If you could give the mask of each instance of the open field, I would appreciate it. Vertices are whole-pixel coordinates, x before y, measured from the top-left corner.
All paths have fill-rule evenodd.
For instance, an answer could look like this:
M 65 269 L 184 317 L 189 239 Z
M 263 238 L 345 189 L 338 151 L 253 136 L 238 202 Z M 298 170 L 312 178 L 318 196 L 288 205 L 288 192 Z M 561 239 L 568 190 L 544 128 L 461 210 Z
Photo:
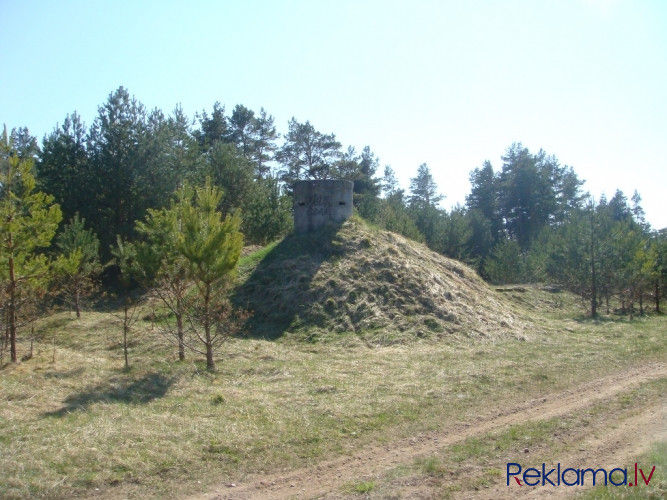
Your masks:
M 204 373 L 202 361 L 175 362 L 176 354 L 148 320 L 140 322 L 130 357 L 131 371 L 122 371 L 122 353 L 108 340 L 119 327 L 109 313 L 88 312 L 79 320 L 64 312 L 46 319 L 38 326 L 47 333 L 32 360 L 0 370 L 0 496 L 7 498 L 122 497 L 145 498 L 176 498 L 201 495 L 240 498 L 318 497 L 335 498 L 496 498 L 505 494 L 504 466 L 509 461 L 537 464 L 569 456 L 573 461 L 594 460 L 596 465 L 613 461 L 612 451 L 620 449 L 626 466 L 664 433 L 667 386 L 667 317 L 591 321 L 583 317 L 572 296 L 521 286 L 502 291 L 538 332 L 523 338 L 424 340 L 375 348 L 345 335 L 340 342 L 298 342 L 289 337 L 277 340 L 235 339 L 224 346 L 216 374 Z M 665 488 L 665 472 L 658 469 L 650 487 Z

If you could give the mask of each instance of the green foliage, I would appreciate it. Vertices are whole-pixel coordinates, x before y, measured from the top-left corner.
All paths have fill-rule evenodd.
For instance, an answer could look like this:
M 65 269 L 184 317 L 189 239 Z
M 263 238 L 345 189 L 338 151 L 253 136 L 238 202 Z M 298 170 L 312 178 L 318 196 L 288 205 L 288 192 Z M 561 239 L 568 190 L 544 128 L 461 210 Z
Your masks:
M 95 288 L 97 276 L 101 273 L 103 268 L 99 260 L 99 241 L 91 229 L 85 229 L 85 221 L 76 214 L 56 239 L 56 246 L 60 253 L 60 257 L 57 262 L 57 269 L 61 282 L 62 289 L 66 297 L 72 304 L 78 317 L 80 317 L 81 300 Z
M 225 193 L 221 199 L 219 208 L 225 213 L 231 212 L 237 209 L 243 209 L 253 190 L 253 166 L 251 162 L 239 154 L 235 146 L 227 143 L 216 142 L 209 153 L 206 177 L 210 177 L 212 183 Z M 198 179 L 197 184 L 204 184 L 206 178 Z
M 268 113 L 261 107 L 259 116 L 255 117 L 252 123 L 251 138 L 253 142 L 252 159 L 255 165 L 256 179 L 266 178 L 270 173 L 269 163 L 273 160 L 278 147 L 275 143 L 279 136 L 276 130 L 273 116 L 266 114 Z
M 403 235 L 416 241 L 423 242 L 424 238 L 417 225 L 404 203 L 402 191 L 399 191 L 386 198 L 377 201 L 377 207 L 371 207 L 374 209 L 370 221 L 383 229 Z
M 281 195 L 278 180 L 269 177 L 257 179 L 253 184 L 244 202 L 242 224 L 242 231 L 248 243 L 264 245 L 279 238 L 292 230 L 293 222 L 291 211 L 291 198 Z
M 316 130 L 308 121 L 299 124 L 294 117 L 288 123 L 288 129 L 284 144 L 277 154 L 277 160 L 283 165 L 282 180 L 289 186 L 298 180 L 309 179 L 326 179 L 332 176 L 332 168 L 341 155 L 340 151 L 341 145 L 336 139 L 334 134 L 324 134 Z
M 151 182 L 156 183 L 153 187 L 152 201 L 147 207 L 154 208 L 160 208 L 167 205 L 171 195 L 185 180 L 196 181 L 206 169 L 206 160 L 193 133 L 191 122 L 184 113 L 181 107 L 177 106 L 169 117 L 164 118 L 161 113 L 152 113 L 148 118 L 148 128 L 143 149 L 146 153 L 146 171 L 152 173 Z
M 39 251 L 49 247 L 62 217 L 62 212 L 52 196 L 36 190 L 36 182 L 32 172 L 33 162 L 32 158 L 21 158 L 9 137 L 5 128 L 0 144 L 0 235 L 2 235 L 0 249 L 0 277 L 5 293 L 3 297 L 7 326 L 11 355 L 12 362 L 17 362 L 16 345 L 18 323 L 26 319 L 21 317 L 22 307 L 31 297 L 45 290 L 50 278 L 50 260 Z
M 21 160 L 16 156 L 11 156 L 7 160 L 1 173 L 0 183 L 3 187 L 0 207 L 2 218 L 0 225 L 3 235 L 3 262 L 12 257 L 16 270 L 25 269 L 29 275 L 42 276 L 36 269 L 45 269 L 43 265 L 46 261 L 45 256 L 36 254 L 37 249 L 49 247 L 62 217 L 62 212 L 52 196 L 36 190 L 35 180 L 32 174 L 32 160 Z
M 145 170 L 146 158 L 143 148 L 147 132 L 146 113 L 144 106 L 131 96 L 125 88 L 121 87 L 109 95 L 107 102 L 99 108 L 99 113 L 89 133 L 91 172 L 91 192 L 96 194 L 89 204 L 89 209 L 81 212 L 82 216 L 92 223 L 102 239 L 102 247 L 106 248 L 114 243 L 117 233 L 126 239 L 130 236 L 134 220 L 140 217 L 153 200 L 150 192 L 158 183 L 158 179 L 151 179 Z
M 361 155 L 357 155 L 356 151 L 353 147 L 349 147 L 346 153 L 342 155 L 340 159 L 336 164 L 334 170 L 334 176 L 340 179 L 353 181 L 353 199 L 354 207 L 359 208 L 365 204 L 367 209 L 377 198 L 380 192 L 380 186 L 379 181 L 375 176 L 379 163 L 379 161 L 368 145 L 362 151 Z
M 174 315 L 176 319 L 175 329 L 168 323 L 164 325 L 165 333 L 176 336 L 179 347 L 179 358 L 183 361 L 185 346 L 207 355 L 207 369 L 214 370 L 213 350 L 225 337 L 220 324 L 222 317 L 230 320 L 229 325 L 235 327 L 230 309 L 226 308 L 226 294 L 239 259 L 244 237 L 240 231 L 241 219 L 238 211 L 223 218 L 218 208 L 222 198 L 222 192 L 212 184 L 209 177 L 204 186 L 194 189 L 187 185 L 179 189 L 170 207 L 159 210 L 149 210 L 145 220 L 137 223 L 137 231 L 144 239 L 136 245 L 136 268 L 134 272 L 146 286 L 151 287 L 154 293 Z M 193 332 L 205 347 L 202 351 L 186 340 L 186 329 Z M 196 291 L 190 293 L 189 288 L 194 284 Z
M 447 214 L 443 214 L 443 228 L 440 246 L 434 248 L 448 257 L 463 261 L 469 261 L 471 255 L 469 250 L 470 242 L 472 235 L 472 227 L 468 215 L 463 207 L 457 205 Z
M 194 136 L 196 139 L 202 152 L 206 154 L 217 141 L 225 141 L 229 135 L 229 125 L 224 113 L 225 109 L 218 101 L 213 105 L 213 110 L 210 116 L 204 110 L 198 117 L 200 124 L 200 129 L 194 132 Z
M 235 268 L 238 262 L 243 244 L 243 236 L 240 232 L 241 221 L 239 212 L 230 213 L 223 219 L 218 209 L 222 194 L 208 179 L 204 187 L 195 189 L 194 200 L 183 198 L 181 207 L 182 227 L 181 232 L 177 235 L 176 246 L 177 251 L 187 260 L 193 278 L 203 285 L 212 286 L 221 283 L 227 279 Z
M 657 250 L 648 237 L 642 230 L 641 226 L 636 224 L 632 226 L 625 225 L 616 244 L 624 258 L 620 272 L 622 281 L 627 287 L 623 293 L 632 318 L 634 302 L 639 301 L 640 307 L 640 314 L 643 314 L 643 292 L 649 289 L 655 278 L 657 257 L 658 258 Z
M 411 194 L 409 198 L 409 205 L 418 209 L 425 209 L 433 206 L 437 206 L 439 202 L 443 200 L 444 196 L 438 193 L 436 184 L 433 179 L 428 164 L 424 163 L 419 166 L 416 177 L 410 179 L 410 190 Z
M 490 282 L 498 284 L 517 283 L 522 282 L 524 275 L 522 262 L 523 256 L 518 242 L 511 240 L 504 240 L 495 246 L 485 263 L 484 270 Z
M 138 269 L 137 254 L 137 249 L 134 244 L 125 240 L 119 235 L 116 236 L 116 246 L 111 248 L 111 252 L 114 258 L 114 263 L 117 267 L 119 272 L 119 282 L 125 290 L 127 295 L 133 286 L 136 277 L 139 273 Z
M 660 232 L 656 232 L 653 239 L 656 253 L 656 260 L 653 273 L 654 277 L 654 297 L 656 309 L 656 312 L 661 312 L 660 304 L 661 302 L 661 298 L 667 296 L 667 233 L 664 231 Z
M 119 338 L 113 338 L 116 344 L 120 345 L 123 349 L 125 369 L 129 369 L 129 353 L 130 335 L 136 322 L 139 320 L 137 302 L 133 297 L 131 293 L 131 288 L 138 273 L 138 266 L 136 246 L 129 242 L 124 241 L 118 234 L 116 245 L 111 250 L 115 263 L 119 270 L 119 281 L 123 288 L 122 305 L 122 314 L 114 314 L 122 327 L 122 336 Z
M 222 194 L 208 179 L 203 187 L 195 189 L 193 197 L 187 193 L 179 197 L 179 214 L 181 218 L 176 238 L 176 250 L 185 260 L 189 275 L 196 286 L 197 292 L 186 311 L 191 328 L 204 346 L 205 351 L 198 351 L 206 355 L 208 370 L 215 370 L 214 350 L 227 337 L 237 330 L 239 317 L 230 307 L 226 297 L 228 288 L 239 260 L 243 242 L 243 236 L 240 231 L 241 221 L 239 211 L 229 214 L 223 218 L 218 209 Z
M 471 191 L 466 197 L 466 204 L 469 210 L 475 211 L 477 219 L 487 223 L 489 232 L 493 242 L 497 242 L 501 236 L 502 232 L 502 221 L 500 217 L 498 189 L 499 180 L 494 173 L 491 163 L 487 159 L 481 169 L 479 168 L 474 169 L 470 174 Z
M 179 361 L 185 361 L 185 332 L 184 319 L 186 312 L 186 296 L 192 281 L 188 269 L 187 261 L 177 249 L 177 239 L 182 223 L 182 207 L 193 195 L 193 191 L 187 184 L 177 192 L 169 208 L 158 210 L 149 209 L 144 221 L 137 222 L 136 230 L 143 238 L 137 244 L 137 274 L 142 285 L 153 293 L 174 316 L 176 321 L 175 328 L 168 321 L 161 330 L 169 337 L 175 337 L 179 351 Z
M 491 220 L 486 217 L 480 210 L 473 208 L 466 211 L 466 220 L 469 227 L 469 236 L 467 241 L 468 257 L 470 261 L 476 268 L 483 277 L 487 277 L 484 271 L 484 264 L 492 249 L 495 243 L 494 232 Z
M 508 149 L 503 157 L 504 164 L 498 179 L 499 197 L 500 202 L 499 207 L 504 221 L 507 234 L 518 241 L 522 249 L 527 249 L 532 240 L 538 235 L 542 228 L 550 222 L 552 218 L 561 218 L 558 196 L 558 184 L 555 178 L 559 171 L 557 160 L 540 151 L 537 155 L 533 155 L 519 143 L 515 143 Z M 561 202 L 566 204 L 568 199 Z
M 57 128 L 49 135 L 44 138 L 40 158 L 36 166 L 36 175 L 39 187 L 54 196 L 57 203 L 61 206 L 65 220 L 69 220 L 77 213 L 87 214 L 91 203 L 90 194 L 91 175 L 89 157 L 87 146 L 87 131 L 79 116 L 76 112 L 71 115 L 67 115 L 61 127 Z
M 240 154 L 246 159 L 251 160 L 253 156 L 254 144 L 251 136 L 255 118 L 253 111 L 240 104 L 235 107 L 231 116 L 228 121 L 229 125 L 229 138 L 231 143 L 235 144 Z
M 591 314 L 595 316 L 603 300 L 610 312 L 609 301 L 615 297 L 620 301 L 622 313 L 628 311 L 632 317 L 635 303 L 639 302 L 640 313 L 644 313 L 644 297 L 649 289 L 654 288 L 659 272 L 659 248 L 644 227 L 633 216 L 622 193 L 618 191 L 610 203 L 604 197 L 596 204 L 591 200 L 586 208 L 571 214 L 568 222 L 543 235 L 529 251 L 533 263 L 551 279 L 565 286 L 590 303 Z
M 446 211 L 437 205 L 442 200 L 428 165 L 420 165 L 407 193 L 399 185 L 393 170 L 386 165 L 382 179 L 377 179 L 379 160 L 367 145 L 360 154 L 351 146 L 344 153 L 334 134 L 319 133 L 308 121 L 301 123 L 292 117 L 281 147 L 273 118 L 263 109 L 258 113 L 240 104 L 226 117 L 224 106 L 216 102 L 209 114 L 204 110 L 191 121 L 178 106 L 168 118 L 159 109 L 149 112 L 121 86 L 100 107 L 92 127 L 87 131 L 76 113 L 66 117 L 63 124 L 44 139 L 42 152 L 26 128 L 11 131 L 14 154 L 21 159 L 39 158 L 36 177 L 40 188 L 54 195 L 69 220 L 78 212 L 99 235 L 105 260 L 119 233 L 126 241 L 147 237 L 135 223 L 149 211 L 168 207 L 172 193 L 186 182 L 199 186 L 210 176 L 212 185 L 224 192 L 217 209 L 229 215 L 239 209 L 243 215 L 240 230 L 249 244 L 265 244 L 292 230 L 290 194 L 292 182 L 303 179 L 339 178 L 354 181 L 354 206 L 358 214 L 378 226 L 428 244 L 431 249 L 476 266 L 481 275 L 494 280 L 555 281 L 575 291 L 591 303 L 591 309 L 618 299 L 622 311 L 644 310 L 644 300 L 652 296 L 657 310 L 665 290 L 665 260 L 661 244 L 652 241 L 637 192 L 630 201 L 618 190 L 610 200 L 602 197 L 592 210 L 583 205 L 582 183 L 571 167 L 560 165 L 557 158 L 541 150 L 533 154 L 519 142 L 509 146 L 503 155 L 501 169 L 496 173 L 488 160 L 470 173 L 471 188 L 465 204 Z M 159 259 L 153 251 L 153 271 L 148 262 L 157 242 L 135 248 L 146 279 L 157 272 Z M 517 250 L 510 242 L 518 243 L 521 259 L 512 262 Z M 272 161 L 281 166 L 276 178 L 272 174 Z

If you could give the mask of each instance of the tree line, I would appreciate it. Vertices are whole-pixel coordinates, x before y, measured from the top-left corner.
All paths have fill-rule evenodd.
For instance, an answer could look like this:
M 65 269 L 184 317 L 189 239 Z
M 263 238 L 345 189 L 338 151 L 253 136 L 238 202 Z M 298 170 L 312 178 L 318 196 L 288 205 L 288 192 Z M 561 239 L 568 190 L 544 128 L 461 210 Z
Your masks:
M 223 302 L 210 303 L 211 296 L 224 296 L 242 244 L 266 244 L 292 231 L 291 186 L 296 180 L 334 178 L 354 181 L 354 209 L 371 223 L 422 242 L 441 254 L 469 263 L 490 283 L 553 282 L 579 293 L 595 316 L 601 308 L 643 313 L 649 298 L 659 312 L 667 275 L 666 233 L 653 230 L 646 222 L 637 192 L 629 201 L 622 192 L 596 200 L 582 190 L 583 183 L 573 170 L 542 150 L 534 154 L 517 142 L 503 154 L 499 171 L 488 160 L 470 173 L 471 189 L 464 204 L 447 211 L 427 163 L 419 165 L 407 191 L 401 188 L 390 165 L 380 174 L 380 161 L 367 145 L 360 153 L 352 147 L 344 148 L 333 133 L 320 133 L 311 123 L 290 119 L 284 138 L 277 131 L 273 117 L 262 108 L 258 113 L 239 104 L 229 114 L 219 102 L 189 119 L 178 105 L 169 116 L 157 109 L 149 111 L 122 86 L 110 94 L 88 129 L 75 111 L 39 143 L 26 128 L 5 130 L 2 138 L 0 194 L 3 233 L 1 258 L 3 350 L 8 346 L 14 361 L 16 332 L 40 311 L 41 296 L 57 281 L 59 293 L 80 314 L 81 300 L 95 288 L 103 272 L 107 282 L 128 289 L 140 285 L 156 294 L 178 319 L 171 327 L 182 359 L 186 346 L 185 331 L 195 332 L 208 361 L 223 317 L 231 326 L 234 315 L 244 315 Z M 230 252 L 227 264 L 203 264 L 207 251 L 224 242 Z M 219 275 L 204 277 L 202 267 L 218 265 Z M 129 330 L 131 317 L 129 305 L 122 320 Z M 216 236 L 211 233 L 218 226 L 227 228 Z M 200 294 L 182 293 L 195 286 Z
M 442 198 L 427 166 L 423 164 L 411 180 L 409 194 L 400 189 L 390 168 L 385 169 L 383 185 L 385 196 L 370 209 L 359 209 L 381 226 L 422 240 L 435 251 L 469 263 L 488 281 L 495 283 L 550 283 L 559 285 L 580 295 L 587 305 L 592 316 L 597 316 L 602 307 L 606 313 L 644 314 L 649 300 L 656 312 L 661 312 L 660 303 L 667 289 L 667 229 L 655 230 L 646 222 L 640 195 L 635 191 L 630 200 L 618 189 L 610 199 L 603 195 L 598 200 L 582 190 L 583 184 L 572 167 L 561 165 L 556 157 L 543 151 L 532 153 L 520 143 L 513 143 L 504 153 L 500 169 L 496 171 L 488 160 L 470 172 L 471 189 L 464 206 L 457 205 L 448 212 L 438 205 Z
M 309 122 L 300 123 L 293 117 L 282 145 L 272 117 L 263 108 L 258 113 L 238 104 L 229 115 L 219 103 L 189 119 L 179 106 L 168 116 L 158 109 L 149 111 L 122 86 L 110 94 L 88 129 L 75 111 L 39 143 L 27 128 L 5 129 L 1 141 L 3 240 L 1 259 L 2 301 L 0 357 L 8 350 L 12 361 L 17 361 L 17 331 L 26 329 L 43 311 L 47 292 L 56 291 L 80 316 L 83 299 L 98 288 L 102 277 L 106 289 L 120 295 L 122 334 L 120 340 L 127 366 L 129 338 L 136 315 L 135 288 L 140 288 L 156 297 L 175 315 L 176 325 L 164 324 L 179 345 L 179 359 L 184 359 L 186 348 L 206 356 L 208 369 L 214 368 L 213 349 L 235 330 L 247 312 L 233 309 L 226 298 L 243 244 L 267 244 L 292 230 L 290 187 L 295 180 L 344 176 L 355 181 L 359 195 L 375 187 L 375 157 L 367 147 L 360 155 L 349 147 L 345 153 L 333 134 L 319 133 Z

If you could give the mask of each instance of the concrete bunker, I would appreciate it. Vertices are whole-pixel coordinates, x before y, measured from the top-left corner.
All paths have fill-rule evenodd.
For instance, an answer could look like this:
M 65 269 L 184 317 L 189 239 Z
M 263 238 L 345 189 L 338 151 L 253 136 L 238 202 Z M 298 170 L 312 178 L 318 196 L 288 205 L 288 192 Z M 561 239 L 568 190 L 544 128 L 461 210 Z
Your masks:
M 323 180 L 299 181 L 293 184 L 294 216 L 294 227 L 296 233 L 304 233 L 316 230 L 330 222 L 343 222 L 352 215 L 353 207 L 353 181 L 326 179 Z

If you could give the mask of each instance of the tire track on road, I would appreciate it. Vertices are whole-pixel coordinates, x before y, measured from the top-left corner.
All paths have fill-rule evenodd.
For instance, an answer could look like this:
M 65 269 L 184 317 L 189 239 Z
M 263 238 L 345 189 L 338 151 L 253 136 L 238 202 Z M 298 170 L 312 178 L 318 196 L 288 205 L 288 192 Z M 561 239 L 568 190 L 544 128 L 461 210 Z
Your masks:
M 470 438 L 532 420 L 544 420 L 569 414 L 593 405 L 600 400 L 608 399 L 648 381 L 667 377 L 667 364 L 654 362 L 632 368 L 583 383 L 575 387 L 517 404 L 509 408 L 498 407 L 494 416 L 483 417 L 473 422 L 452 425 L 445 429 L 398 440 L 392 443 L 364 448 L 351 455 L 321 462 L 311 466 L 281 473 L 250 477 L 243 483 L 232 486 L 222 485 L 213 492 L 192 496 L 188 500 L 243 500 L 254 499 L 263 500 L 289 498 L 319 498 L 330 492 L 339 492 L 341 486 L 365 476 L 377 477 L 401 464 L 411 463 L 418 457 L 436 454 L 442 449 Z

